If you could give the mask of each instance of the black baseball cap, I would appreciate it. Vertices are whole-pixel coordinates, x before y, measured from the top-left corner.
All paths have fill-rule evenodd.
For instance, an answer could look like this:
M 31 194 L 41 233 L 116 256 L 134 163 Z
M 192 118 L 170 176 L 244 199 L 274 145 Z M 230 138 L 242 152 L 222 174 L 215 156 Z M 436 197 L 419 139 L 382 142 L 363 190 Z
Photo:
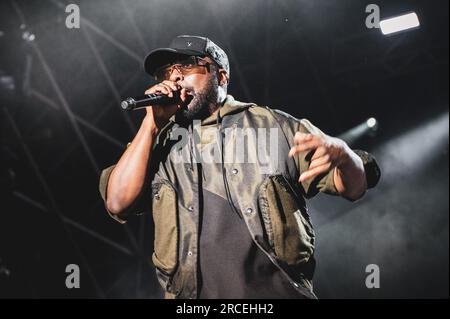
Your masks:
M 177 60 L 183 56 L 196 56 L 203 57 L 208 56 L 222 68 L 226 70 L 229 76 L 230 71 L 228 58 L 224 50 L 209 39 L 205 37 L 188 35 L 180 35 L 175 37 L 167 48 L 159 48 L 152 51 L 147 55 L 144 61 L 144 68 L 146 72 L 153 76 L 156 70 L 161 67 Z

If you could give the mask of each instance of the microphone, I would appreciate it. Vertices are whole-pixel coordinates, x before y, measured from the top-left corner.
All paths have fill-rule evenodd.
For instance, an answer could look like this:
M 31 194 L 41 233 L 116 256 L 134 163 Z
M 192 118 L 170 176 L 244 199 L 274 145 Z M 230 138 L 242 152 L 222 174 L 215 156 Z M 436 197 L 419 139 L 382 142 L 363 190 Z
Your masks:
M 170 97 L 167 95 L 156 93 L 146 95 L 137 97 L 129 97 L 121 102 L 121 107 L 125 110 L 134 110 L 147 107 L 151 105 L 170 105 L 175 104 L 180 101 L 180 91 L 173 91 L 173 97 Z

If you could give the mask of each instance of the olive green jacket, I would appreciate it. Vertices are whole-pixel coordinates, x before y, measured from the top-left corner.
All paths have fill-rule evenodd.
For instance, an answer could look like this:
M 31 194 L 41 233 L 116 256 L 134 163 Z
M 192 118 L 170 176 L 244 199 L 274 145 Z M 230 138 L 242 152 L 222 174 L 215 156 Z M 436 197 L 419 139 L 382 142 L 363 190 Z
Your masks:
M 283 112 L 249 103 L 237 102 L 229 95 L 217 115 L 212 115 L 201 122 L 201 128 L 217 128 L 220 132 L 216 138 L 202 132 L 196 143 L 194 137 L 197 132 L 195 125 L 189 125 L 187 132 L 188 147 L 182 149 L 175 147 L 174 133 L 181 128 L 173 116 L 158 136 L 154 146 L 145 189 L 135 204 L 119 216 L 109 214 L 123 224 L 130 215 L 147 211 L 152 213 L 155 227 L 153 260 L 159 281 L 166 293 L 166 298 L 198 298 L 198 259 L 199 229 L 201 214 L 201 166 L 195 149 L 210 144 L 217 146 L 221 162 L 217 167 L 217 182 L 226 186 L 228 200 L 242 216 L 255 243 L 280 270 L 294 287 L 306 298 L 315 298 L 312 288 L 312 280 L 315 264 L 314 257 L 315 237 L 305 201 L 320 192 L 337 195 L 332 171 L 309 181 L 298 183 L 300 173 L 308 169 L 311 153 L 302 153 L 292 158 L 287 157 L 296 131 L 319 135 L 325 134 L 305 119 L 297 119 Z M 258 128 L 265 128 L 266 143 L 250 146 L 252 138 L 245 140 L 244 152 L 257 149 L 258 161 L 234 161 L 241 151 L 235 149 L 242 144 L 238 136 L 242 129 L 253 129 L 259 134 Z M 373 187 L 379 179 L 379 169 L 371 155 L 362 151 L 356 151 L 365 164 L 366 175 L 372 177 L 368 182 L 369 187 Z M 113 165 L 102 172 L 100 180 L 100 192 L 106 202 L 106 187 Z M 270 159 L 271 164 L 259 159 Z M 184 160 L 179 160 L 184 151 Z

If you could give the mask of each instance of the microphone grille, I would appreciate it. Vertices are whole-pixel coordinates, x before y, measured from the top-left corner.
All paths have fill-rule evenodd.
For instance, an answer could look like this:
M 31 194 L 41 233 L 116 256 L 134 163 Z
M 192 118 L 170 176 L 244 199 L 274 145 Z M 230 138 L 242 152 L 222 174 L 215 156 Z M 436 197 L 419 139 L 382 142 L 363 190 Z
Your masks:
M 121 106 L 125 111 L 128 107 L 128 102 L 126 101 L 122 101 L 121 104 Z
M 127 99 L 121 102 L 121 105 L 122 109 L 126 110 L 130 109 L 133 104 L 134 100 L 135 99 L 129 98 L 127 98 Z

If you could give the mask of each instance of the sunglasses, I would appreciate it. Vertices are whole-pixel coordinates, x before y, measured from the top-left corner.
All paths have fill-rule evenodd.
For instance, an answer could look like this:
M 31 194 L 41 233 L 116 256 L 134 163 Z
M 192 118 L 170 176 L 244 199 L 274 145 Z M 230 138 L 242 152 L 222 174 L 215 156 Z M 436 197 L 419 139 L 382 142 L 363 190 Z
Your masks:
M 205 67 L 209 70 L 211 63 L 196 56 L 190 56 L 188 58 L 168 64 L 156 70 L 154 75 L 157 82 L 161 82 L 169 79 L 174 69 L 175 69 L 184 76 L 188 75 L 195 72 L 201 67 Z

